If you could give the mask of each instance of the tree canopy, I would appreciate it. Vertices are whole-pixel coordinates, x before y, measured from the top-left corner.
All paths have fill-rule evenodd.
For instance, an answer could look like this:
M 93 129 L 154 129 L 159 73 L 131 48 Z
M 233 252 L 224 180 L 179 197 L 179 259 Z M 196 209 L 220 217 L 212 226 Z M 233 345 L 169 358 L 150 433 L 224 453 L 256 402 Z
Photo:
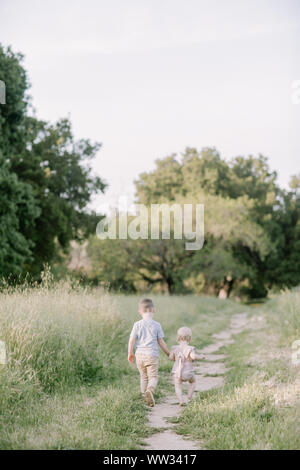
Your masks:
M 112 276 L 114 285 L 119 283 L 108 263 L 102 271 L 101 253 L 111 253 L 116 248 L 112 257 L 116 256 L 117 263 L 124 265 L 127 279 L 131 279 L 134 285 L 138 285 L 139 280 L 144 281 L 149 288 L 165 288 L 170 292 L 185 292 L 191 289 L 198 292 L 200 284 L 202 291 L 213 292 L 218 294 L 229 295 L 234 288 L 237 292 L 255 297 L 265 296 L 269 287 L 276 286 L 291 286 L 299 283 L 300 263 L 295 252 L 293 256 L 295 263 L 291 264 L 292 250 L 297 250 L 299 241 L 299 177 L 294 176 L 291 181 L 292 190 L 288 192 L 281 190 L 277 182 L 277 174 L 270 169 L 267 158 L 261 155 L 244 157 L 240 156 L 227 161 L 221 157 L 215 148 L 205 148 L 200 151 L 188 147 L 180 157 L 175 154 L 157 160 L 154 171 L 142 173 L 136 182 L 136 192 L 137 202 L 149 206 L 156 203 L 205 204 L 205 242 L 201 251 L 187 252 L 184 247 L 185 240 L 139 240 L 106 240 L 105 249 L 100 240 L 93 240 L 90 250 L 91 259 L 97 259 L 96 271 L 102 276 Z
M 95 230 L 96 220 L 95 214 L 87 212 L 87 207 L 94 193 L 103 192 L 106 186 L 100 177 L 94 175 L 90 163 L 100 149 L 100 143 L 91 143 L 88 139 L 74 140 L 70 119 L 62 119 L 53 124 L 38 119 L 29 115 L 29 83 L 27 75 L 22 65 L 22 55 L 14 53 L 10 48 L 6 49 L 0 45 L 0 79 L 6 84 L 6 104 L 0 106 L 0 186 L 1 220 L 0 245 L 4 247 L 0 265 L 0 275 L 28 272 L 37 276 L 45 262 L 50 263 L 58 257 L 60 250 L 67 250 L 71 240 L 85 238 L 91 231 Z
M 100 216 L 87 210 L 92 196 L 105 190 L 106 185 L 102 179 L 93 173 L 91 163 L 102 145 L 86 139 L 75 139 L 70 119 L 66 118 L 51 123 L 38 119 L 30 110 L 29 80 L 22 63 L 23 57 L 0 45 L 0 79 L 6 84 L 6 104 L 0 104 L 0 275 L 13 278 L 26 273 L 38 277 L 44 263 L 53 263 L 66 253 L 72 240 L 82 241 L 89 237 L 88 251 L 92 267 L 92 277 L 116 290 L 132 291 L 155 289 L 172 292 L 208 292 L 226 296 L 232 293 L 254 297 L 265 296 L 268 289 L 290 287 L 300 284 L 300 174 L 291 176 L 290 187 L 287 191 L 279 187 L 276 172 L 271 170 L 268 160 L 264 155 L 237 156 L 226 161 L 215 148 L 186 148 L 182 155 L 173 154 L 157 160 L 153 171 L 142 173 L 136 181 L 136 201 L 150 208 L 151 204 L 204 204 L 205 210 L 204 244 L 201 250 L 190 251 L 185 249 L 186 239 L 174 239 L 174 224 L 171 228 L 171 240 L 164 239 L 161 227 L 159 240 L 98 240 L 93 234 Z

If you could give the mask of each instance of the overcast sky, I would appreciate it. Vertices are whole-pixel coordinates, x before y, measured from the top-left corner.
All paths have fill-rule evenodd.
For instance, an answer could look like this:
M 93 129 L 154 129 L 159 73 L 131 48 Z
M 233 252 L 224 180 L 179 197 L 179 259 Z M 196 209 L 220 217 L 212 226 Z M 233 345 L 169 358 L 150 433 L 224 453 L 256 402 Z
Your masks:
M 300 105 L 292 102 L 292 83 L 300 78 L 300 0 L 134 0 L 0 0 L 0 42 L 25 54 L 25 64 L 32 86 L 33 104 L 40 118 L 53 121 L 70 114 L 76 137 L 88 137 L 104 144 L 94 163 L 95 171 L 110 184 L 106 195 L 95 199 L 94 208 L 104 201 L 114 203 L 120 195 L 133 196 L 133 180 L 143 171 L 153 169 L 155 160 L 173 152 L 180 153 L 187 146 L 215 146 L 224 157 L 262 153 L 269 157 L 272 168 L 278 171 L 280 184 L 287 186 L 290 175 L 300 171 Z

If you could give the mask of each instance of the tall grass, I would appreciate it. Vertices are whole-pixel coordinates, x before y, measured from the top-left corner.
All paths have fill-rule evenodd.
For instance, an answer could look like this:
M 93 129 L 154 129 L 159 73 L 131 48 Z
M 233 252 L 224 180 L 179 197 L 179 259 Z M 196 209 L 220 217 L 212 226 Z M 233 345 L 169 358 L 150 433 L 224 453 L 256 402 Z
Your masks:
M 147 411 L 140 397 L 138 371 L 127 364 L 127 339 L 134 322 L 140 319 L 137 309 L 140 296 L 110 295 L 99 289 L 84 289 L 66 282 L 57 284 L 45 275 L 43 283 L 34 287 L 24 286 L 18 289 L 2 288 L 0 295 L 0 340 L 5 341 L 8 355 L 7 365 L 0 368 L 0 448 L 8 449 L 41 448 L 82 448 L 131 449 L 138 448 L 142 438 L 147 434 L 146 419 Z M 176 330 L 185 324 L 193 329 L 193 345 L 200 347 L 208 343 L 212 333 L 225 328 L 229 323 L 231 314 L 240 311 L 240 306 L 230 301 L 223 302 L 210 297 L 180 296 L 173 297 L 156 295 L 153 297 L 156 307 L 155 319 L 162 323 L 168 346 L 176 343 Z M 169 374 L 172 365 L 168 358 L 160 355 L 160 381 L 156 395 L 158 399 L 166 389 L 167 384 L 163 372 Z
M 252 326 L 245 332 L 235 338 L 235 343 L 224 349 L 230 370 L 227 374 L 225 388 L 202 393 L 183 413 L 179 421 L 179 431 L 202 441 L 204 447 L 211 449 L 300 449 L 300 427 L 299 365 L 293 365 L 291 360 L 292 344 L 295 339 L 300 339 L 300 291 L 288 291 L 276 296 L 262 306 L 253 308 L 254 315 Z
M 7 365 L 1 367 L 0 378 L 0 406 L 7 408 L 15 401 L 21 402 L 43 392 L 50 393 L 55 390 L 87 383 L 91 384 L 110 378 L 118 373 L 118 362 L 115 357 L 119 354 L 121 339 L 124 335 L 124 322 L 115 303 L 104 291 L 92 292 L 78 288 L 74 290 L 67 282 L 49 287 L 47 283 L 37 288 L 26 288 L 3 291 L 0 295 L 0 339 L 5 342 L 7 351 Z
M 0 448 L 7 449 L 37 448 L 42 449 L 84 448 L 95 449 L 139 449 L 143 436 L 147 435 L 146 410 L 140 398 L 138 371 L 127 364 L 126 345 L 132 323 L 140 318 L 137 311 L 139 296 L 112 296 L 101 290 L 84 289 L 66 282 L 55 284 L 46 276 L 41 286 L 4 289 L 0 292 L 0 339 L 6 343 L 8 360 L 6 366 L 0 366 Z M 168 347 L 176 342 L 176 331 L 181 325 L 191 326 L 193 333 L 193 345 L 201 347 L 211 342 L 211 335 L 228 327 L 231 315 L 242 311 L 253 312 L 255 317 L 260 317 L 259 325 L 236 337 L 235 343 L 226 348 L 227 362 L 230 368 L 224 388 L 201 393 L 184 411 L 178 423 L 178 430 L 202 441 L 204 446 L 211 449 L 282 448 L 296 448 L 300 446 L 296 425 L 296 417 L 299 412 L 296 377 L 298 369 L 290 365 L 291 343 L 299 338 L 300 306 L 300 294 L 296 291 L 283 293 L 265 304 L 251 309 L 228 300 L 224 301 L 215 298 L 191 296 L 152 296 L 156 307 L 155 319 L 162 323 Z M 160 381 L 156 397 L 170 391 L 167 379 L 172 363 L 162 354 L 160 360 Z
M 279 295 L 274 296 L 272 300 L 266 304 L 267 319 L 270 326 L 272 328 L 277 332 L 283 345 L 289 345 L 293 340 L 300 339 L 300 289 L 295 289 L 291 291 L 287 290 Z

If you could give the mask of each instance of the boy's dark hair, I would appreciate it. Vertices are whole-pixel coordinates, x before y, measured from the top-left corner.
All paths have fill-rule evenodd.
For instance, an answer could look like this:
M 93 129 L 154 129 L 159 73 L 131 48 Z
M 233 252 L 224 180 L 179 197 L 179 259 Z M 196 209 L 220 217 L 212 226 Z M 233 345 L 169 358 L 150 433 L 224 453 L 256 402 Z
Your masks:
M 145 298 L 139 302 L 139 310 L 144 311 L 142 312 L 151 311 L 154 309 L 154 304 L 152 300 L 148 298 Z

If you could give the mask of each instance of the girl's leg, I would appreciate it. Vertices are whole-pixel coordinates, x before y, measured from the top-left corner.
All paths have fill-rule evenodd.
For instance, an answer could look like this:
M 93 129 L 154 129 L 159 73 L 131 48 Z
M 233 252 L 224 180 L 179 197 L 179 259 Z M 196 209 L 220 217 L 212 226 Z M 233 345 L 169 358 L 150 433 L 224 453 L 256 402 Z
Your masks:
M 195 389 L 196 381 L 195 383 L 195 378 L 191 378 L 189 381 L 188 386 L 188 400 L 191 400 L 193 393 Z
M 182 386 L 182 380 L 177 377 L 174 377 L 175 392 L 179 402 L 180 406 L 184 405 L 183 404 Z

